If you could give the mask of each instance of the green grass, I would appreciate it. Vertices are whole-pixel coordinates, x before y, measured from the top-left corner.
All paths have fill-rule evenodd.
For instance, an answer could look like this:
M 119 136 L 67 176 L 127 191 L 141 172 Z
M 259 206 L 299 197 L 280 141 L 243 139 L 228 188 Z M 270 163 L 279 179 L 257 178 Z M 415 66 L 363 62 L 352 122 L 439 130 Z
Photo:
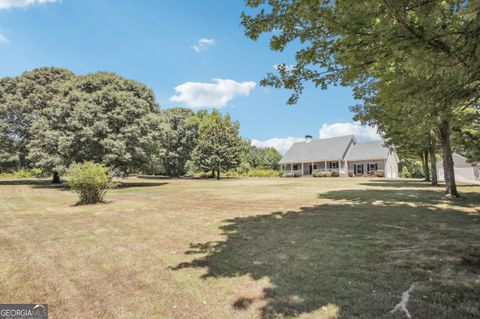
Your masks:
M 285 178 L 204 180 L 143 180 L 131 178 L 126 185 L 107 194 L 107 203 L 90 206 L 75 206 L 77 196 L 66 189 L 32 181 L 0 181 L 0 303 L 48 303 L 53 318 L 135 318 L 146 317 L 169 318 L 407 318 L 403 312 L 390 313 L 405 291 L 415 282 L 407 307 L 413 318 L 480 318 L 480 186 L 459 186 L 464 198 L 453 202 L 442 199 L 442 190 L 422 182 L 359 178 L 289 179 Z

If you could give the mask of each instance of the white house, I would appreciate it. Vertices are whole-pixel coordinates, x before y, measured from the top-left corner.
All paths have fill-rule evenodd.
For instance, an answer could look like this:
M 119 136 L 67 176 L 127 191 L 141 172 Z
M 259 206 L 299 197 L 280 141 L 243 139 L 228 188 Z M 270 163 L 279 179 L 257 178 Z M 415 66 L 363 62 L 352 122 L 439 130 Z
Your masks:
M 456 182 L 480 184 L 480 169 L 479 165 L 472 164 L 468 162 L 466 158 L 457 153 L 453 153 L 452 155 L 454 163 L 454 167 L 455 177 Z M 443 161 L 439 161 L 437 164 L 437 172 L 439 181 L 444 181 Z
M 339 174 L 344 176 L 348 175 L 348 171 L 352 171 L 355 176 L 360 176 L 366 173 L 371 175 L 380 170 L 384 171 L 385 177 L 390 178 L 398 178 L 398 157 L 393 149 L 384 146 L 384 144 L 381 140 L 359 143 L 353 135 L 343 136 L 325 139 L 313 140 L 311 135 L 307 135 L 304 141 L 293 144 L 283 157 L 280 162 L 283 173 L 299 173 L 302 175 L 311 175 L 316 171 L 327 171 L 338 170 Z

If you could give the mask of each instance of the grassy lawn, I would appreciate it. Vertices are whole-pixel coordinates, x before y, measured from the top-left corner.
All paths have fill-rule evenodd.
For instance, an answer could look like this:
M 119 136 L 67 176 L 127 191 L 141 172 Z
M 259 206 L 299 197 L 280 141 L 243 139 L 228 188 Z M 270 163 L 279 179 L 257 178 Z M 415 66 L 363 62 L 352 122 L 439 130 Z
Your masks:
M 62 188 L 26 181 L 0 181 L 0 303 L 48 303 L 52 318 L 270 318 L 285 317 L 314 318 L 407 318 L 403 311 L 389 312 L 401 301 L 402 293 L 413 286 L 407 306 L 412 318 L 480 318 L 480 186 L 460 186 L 464 199 L 452 202 L 442 200 L 442 190 L 417 181 L 391 181 L 383 179 L 341 178 L 187 180 L 143 180 L 132 178 L 128 184 L 107 194 L 107 203 L 93 206 L 75 206 L 76 195 Z

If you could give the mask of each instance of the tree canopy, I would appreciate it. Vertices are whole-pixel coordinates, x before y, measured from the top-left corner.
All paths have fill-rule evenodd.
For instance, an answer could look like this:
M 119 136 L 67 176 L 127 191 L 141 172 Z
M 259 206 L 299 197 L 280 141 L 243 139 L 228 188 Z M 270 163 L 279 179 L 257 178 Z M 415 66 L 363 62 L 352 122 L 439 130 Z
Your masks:
M 293 89 L 293 94 L 288 102 L 295 103 L 304 89 L 304 83 L 309 81 L 325 90 L 331 84 L 352 85 L 356 97 L 365 103 L 355 109 L 379 123 L 396 122 L 397 118 L 376 113 L 383 110 L 389 114 L 388 106 L 392 104 L 403 109 L 405 117 L 414 112 L 419 124 L 424 119 L 431 123 L 442 147 L 447 195 L 457 196 L 453 168 L 451 134 L 458 122 L 459 114 L 468 109 L 478 109 L 478 100 L 480 96 L 480 20 L 478 0 L 465 1 L 453 0 L 439 1 L 409 0 L 405 1 L 381 0 L 310 1 L 306 0 L 291 1 L 285 0 L 268 1 L 262 0 L 248 0 L 247 4 L 257 10 L 255 15 L 242 14 L 242 21 L 248 37 L 255 40 L 263 33 L 270 34 L 270 45 L 273 50 L 282 51 L 292 42 L 300 43 L 300 47 L 295 54 L 296 63 L 292 68 L 280 63 L 277 74 L 269 73 L 260 84 Z M 400 119 L 405 125 L 409 120 Z
M 239 135 L 239 123 L 231 121 L 229 116 L 225 115 L 224 117 L 220 117 L 219 121 L 214 125 L 207 125 L 198 138 L 197 144 L 193 152 L 192 157 L 198 167 L 205 171 L 211 171 L 213 176 L 215 171 L 217 174 L 217 179 L 220 179 L 220 174 L 222 170 L 228 170 L 239 165 L 241 160 L 241 153 L 244 146 Z

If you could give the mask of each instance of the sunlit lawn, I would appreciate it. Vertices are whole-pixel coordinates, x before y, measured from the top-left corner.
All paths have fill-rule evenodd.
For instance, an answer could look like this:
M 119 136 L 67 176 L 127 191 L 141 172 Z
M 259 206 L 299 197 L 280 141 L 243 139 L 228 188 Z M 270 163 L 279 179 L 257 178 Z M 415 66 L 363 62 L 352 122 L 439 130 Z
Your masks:
M 464 199 L 451 202 L 442 200 L 442 188 L 434 188 L 422 182 L 356 178 L 296 178 L 201 180 L 142 180 L 130 178 L 130 186 L 111 191 L 107 196 L 107 203 L 91 206 L 75 206 L 77 196 L 66 189 L 27 181 L 0 181 L 0 303 L 49 303 L 51 318 L 266 318 L 289 317 L 314 318 L 407 318 L 403 312 L 390 313 L 407 289 L 415 283 L 407 305 L 412 318 L 480 318 L 480 186 L 460 186 Z

